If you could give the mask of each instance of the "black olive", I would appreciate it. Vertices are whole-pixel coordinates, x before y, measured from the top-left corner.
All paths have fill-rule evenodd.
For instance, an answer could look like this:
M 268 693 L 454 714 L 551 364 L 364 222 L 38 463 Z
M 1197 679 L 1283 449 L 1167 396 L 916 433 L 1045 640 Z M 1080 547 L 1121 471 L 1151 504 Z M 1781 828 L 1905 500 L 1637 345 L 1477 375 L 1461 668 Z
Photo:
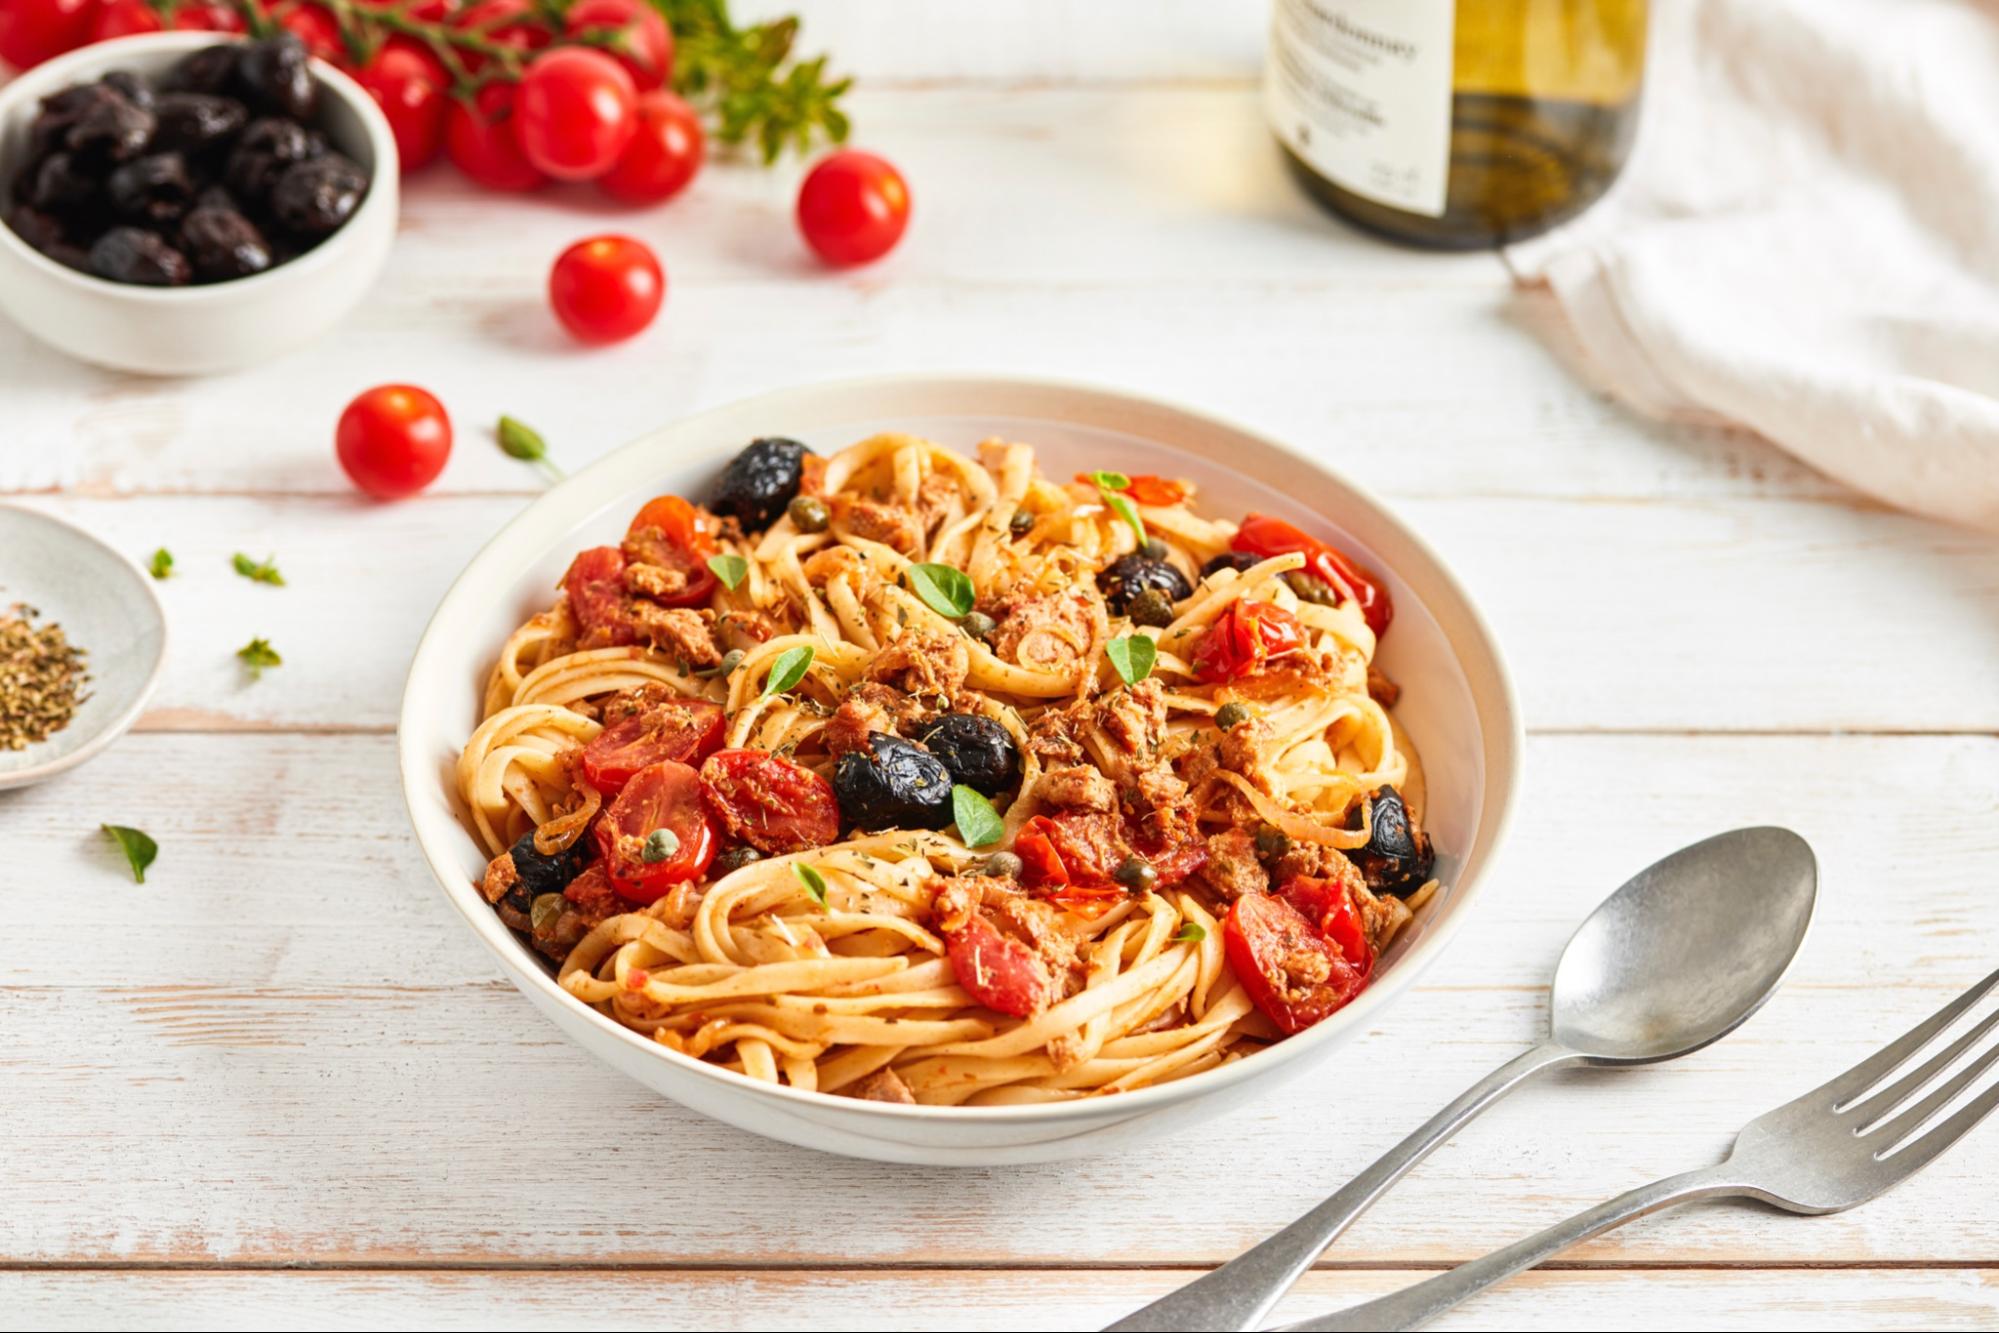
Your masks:
M 182 59 L 171 69 L 164 82 L 165 87 L 172 90 L 211 94 L 221 92 L 234 81 L 239 61 L 239 46 L 219 44 L 198 49 Z
M 156 127 L 156 119 L 152 112 L 135 105 L 114 90 L 101 85 L 92 85 L 100 91 L 78 115 L 67 131 L 64 141 L 69 151 L 93 162 L 118 162 L 132 159 L 145 149 Z
M 551 855 L 544 855 L 535 848 L 533 831 L 521 837 L 510 850 L 516 874 L 516 881 L 501 901 L 526 915 L 531 912 L 534 899 L 542 894 L 559 893 L 584 870 L 588 860 L 586 839 L 579 838 L 567 850 Z
M 179 242 L 200 281 L 218 281 L 247 276 L 264 271 L 272 266 L 272 253 L 264 237 L 251 221 L 233 208 L 198 207 L 187 214 L 180 227 Z
M 301 39 L 293 33 L 282 32 L 275 36 L 253 43 L 243 48 L 235 70 L 236 84 L 251 103 L 264 112 L 303 121 L 311 119 L 317 108 L 318 91 L 308 66 L 308 53 Z
M 1139 553 L 1130 553 L 1121 557 L 1099 573 L 1097 582 L 1114 614 L 1125 614 L 1131 602 L 1139 593 L 1149 589 L 1158 591 L 1173 603 L 1191 595 L 1192 589 L 1180 571 L 1168 562 Z
M 174 223 L 187 211 L 196 190 L 183 157 L 177 153 L 159 153 L 146 155 L 121 165 L 108 177 L 107 190 L 113 209 L 122 217 L 142 224 L 161 227 Z
M 35 210 L 24 204 L 17 204 L 10 212 L 8 220 L 11 228 L 33 248 L 49 258 L 68 267 L 84 271 L 89 269 L 88 252 L 73 243 L 61 220 L 55 216 Z
M 1021 757 L 1012 736 L 1000 724 L 984 716 L 962 713 L 945 714 L 919 736 L 924 746 L 944 764 L 954 782 L 969 786 L 987 796 L 994 796 L 1019 781 Z
M 73 215 L 85 211 L 97 203 L 101 195 L 101 181 L 70 153 L 58 152 L 44 160 L 34 174 L 26 195 L 26 202 L 35 208 L 45 212 Z
M 160 95 L 155 108 L 157 127 L 152 145 L 153 151 L 177 151 L 194 154 L 217 148 L 244 129 L 249 119 L 248 110 L 242 102 L 228 97 L 182 92 L 171 92 Z
M 308 238 L 324 237 L 339 229 L 360 205 L 370 181 L 358 165 L 337 152 L 289 166 L 271 191 L 270 207 L 277 220 L 296 235 Z
M 1016 537 L 1024 536 L 1033 529 L 1037 521 L 1036 515 L 1026 508 L 1017 508 L 1008 520 L 1009 532 Z
M 199 209 L 216 209 L 239 212 L 244 211 L 233 195 L 224 186 L 211 184 L 202 189 L 194 201 L 194 208 Z
M 229 157 L 226 172 L 227 188 L 245 205 L 260 207 L 267 205 L 276 182 L 292 164 L 312 159 L 324 151 L 323 141 L 296 122 L 268 117 L 253 121 L 245 128 Z
M 1224 551 L 1210 559 L 1201 566 L 1200 574 L 1204 579 L 1224 569 L 1231 569 L 1239 572 L 1247 570 L 1260 562 L 1260 558 L 1247 552 L 1233 551 Z
M 880 733 L 869 734 L 869 752 L 852 751 L 841 756 L 835 767 L 833 783 L 844 818 L 853 827 L 871 831 L 893 828 L 941 828 L 952 822 L 952 776 L 941 760 L 918 745 L 901 738 Z
M 147 110 L 154 109 L 155 101 L 153 92 L 133 73 L 127 70 L 113 70 L 102 76 L 99 82 L 115 91 L 134 105 Z
M 1432 877 L 1436 858 L 1429 837 L 1411 824 L 1405 803 L 1396 788 L 1384 785 L 1372 794 L 1370 838 L 1366 846 L 1348 854 L 1372 890 L 1403 896 L 1416 890 Z M 1358 806 L 1349 820 L 1349 827 L 1360 827 L 1360 812 Z
M 119 226 L 108 231 L 92 246 L 89 257 L 91 270 L 99 276 L 112 281 L 151 286 L 177 286 L 187 284 L 192 274 L 186 258 L 155 233 L 137 227 Z
M 798 494 L 803 478 L 803 459 L 810 450 L 797 441 L 776 436 L 753 440 L 726 467 L 707 506 L 716 513 L 736 517 L 747 532 L 767 528 Z

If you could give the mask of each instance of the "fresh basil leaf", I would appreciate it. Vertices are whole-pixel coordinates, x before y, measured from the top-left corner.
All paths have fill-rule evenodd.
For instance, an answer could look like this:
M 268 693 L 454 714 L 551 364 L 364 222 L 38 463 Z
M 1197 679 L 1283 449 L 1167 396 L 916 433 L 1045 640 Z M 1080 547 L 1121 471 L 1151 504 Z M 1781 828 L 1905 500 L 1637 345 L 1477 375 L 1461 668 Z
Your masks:
M 268 557 L 261 563 L 244 554 L 239 552 L 232 556 L 232 565 L 236 573 L 250 580 L 275 586 L 285 586 L 285 581 L 275 565 L 274 557 Z
M 145 871 L 157 859 L 158 845 L 149 835 L 137 829 L 105 823 L 100 826 L 103 832 L 110 837 L 126 857 L 136 883 L 143 884 L 145 880 Z
M 784 693 L 798 684 L 805 676 L 813 660 L 815 650 L 809 645 L 800 645 L 787 650 L 779 655 L 766 678 L 762 695 L 769 696 Z
M 736 554 L 720 554 L 707 558 L 707 566 L 729 591 L 737 589 L 747 575 L 749 567 L 747 560 Z
M 1106 646 L 1106 652 L 1118 674 L 1127 685 L 1135 685 L 1148 677 L 1153 669 L 1157 654 L 1156 645 L 1151 637 L 1146 635 L 1128 635 L 1113 640 Z
M 1090 479 L 1101 489 L 1108 492 L 1124 491 L 1131 485 L 1128 475 L 1112 471 L 1095 471 L 1090 474 Z
M 795 861 L 790 867 L 794 876 L 823 911 L 827 908 L 827 886 L 820 872 L 810 866 Z
M 248 669 L 253 679 L 259 679 L 264 669 L 282 665 L 283 659 L 265 638 L 258 637 L 253 639 L 236 653 Z
M 1143 547 L 1148 539 L 1146 529 L 1136 507 L 1129 498 L 1121 494 L 1106 493 L 1105 498 L 1108 505 L 1133 531 L 1140 547 Z
M 908 572 L 910 586 L 922 601 L 939 614 L 952 619 L 959 619 L 972 612 L 976 599 L 975 588 L 969 576 L 954 567 L 935 563 L 922 563 L 911 566 Z
M 157 548 L 151 557 L 147 567 L 151 576 L 157 580 L 165 580 L 171 575 L 174 564 L 174 557 L 165 547 Z
M 1004 834 L 1004 822 L 992 805 L 982 794 L 970 786 L 959 784 L 953 786 L 952 797 L 954 818 L 961 838 L 968 847 L 975 848 L 988 846 L 998 841 Z
M 1196 922 L 1187 922 L 1173 938 L 1173 942 L 1203 942 L 1207 936 L 1207 930 Z

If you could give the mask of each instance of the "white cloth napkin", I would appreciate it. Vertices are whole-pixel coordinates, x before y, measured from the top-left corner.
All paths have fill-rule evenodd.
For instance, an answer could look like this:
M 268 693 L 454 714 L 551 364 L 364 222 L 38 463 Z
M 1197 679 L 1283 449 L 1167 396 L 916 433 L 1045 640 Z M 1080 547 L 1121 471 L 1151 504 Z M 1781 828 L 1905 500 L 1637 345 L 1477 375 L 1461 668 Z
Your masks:
M 1668 0 L 1657 8 L 1640 139 L 1625 177 L 1599 206 L 1566 226 L 1507 251 L 1517 276 L 1552 289 L 1596 379 L 1631 406 L 1655 416 L 1746 425 L 1832 476 L 1898 507 L 1999 531 L 1999 0 Z

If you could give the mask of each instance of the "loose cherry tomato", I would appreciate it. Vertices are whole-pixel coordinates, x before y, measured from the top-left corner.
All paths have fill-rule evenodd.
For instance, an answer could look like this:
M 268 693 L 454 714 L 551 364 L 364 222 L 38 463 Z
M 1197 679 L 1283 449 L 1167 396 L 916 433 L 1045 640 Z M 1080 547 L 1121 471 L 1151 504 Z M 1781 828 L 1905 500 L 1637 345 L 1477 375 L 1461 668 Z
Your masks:
M 703 807 L 697 771 L 683 763 L 663 761 L 640 770 L 626 784 L 595 825 L 595 835 L 614 889 L 627 901 L 644 904 L 658 899 L 674 884 L 698 878 L 705 872 L 718 850 L 718 840 Z M 653 836 L 663 831 L 671 836 L 655 841 Z
M 583 747 L 580 761 L 585 781 L 605 795 L 615 795 L 639 770 L 668 759 L 693 766 L 715 751 L 723 743 L 724 709 L 712 701 L 684 697 L 664 685 L 650 684 L 616 694 L 603 705 L 603 730 Z
M 1190 658 L 1197 679 L 1209 684 L 1230 681 L 1261 672 L 1269 661 L 1301 649 L 1305 639 L 1294 615 L 1270 601 L 1238 599 L 1222 612 L 1195 645 Z
M 855 150 L 842 150 L 825 157 L 804 179 L 797 202 L 797 220 L 806 241 L 825 263 L 837 266 L 861 264 L 877 259 L 895 247 L 907 227 L 912 200 L 905 180 L 889 162 L 875 155 Z
M 336 432 L 337 455 L 343 468 L 360 489 L 380 499 L 398 498 L 419 492 L 440 474 L 449 456 L 453 431 L 443 405 L 427 391 L 411 385 L 390 384 L 372 388 L 357 396 L 343 411 Z
M 630 75 L 610 55 L 584 47 L 560 47 L 538 56 L 526 67 L 517 96 L 518 138 L 527 158 L 549 176 L 566 181 L 588 180 L 603 174 L 615 163 L 636 131 L 636 92 Z
M 1282 520 L 1255 514 L 1247 516 L 1231 540 L 1231 549 L 1255 555 L 1262 559 L 1300 551 L 1306 555 L 1305 572 L 1325 583 L 1344 600 L 1354 600 L 1377 637 L 1384 633 L 1393 617 L 1393 606 L 1386 588 L 1343 553 Z
M 482 86 L 472 102 L 453 97 L 446 118 L 446 147 L 453 164 L 472 181 L 488 189 L 517 192 L 530 190 L 546 182 L 547 177 L 523 156 L 517 136 L 518 119 L 514 112 L 516 85 L 494 82 Z
M 826 845 L 837 840 L 841 816 L 835 792 L 829 780 L 779 755 L 756 749 L 723 749 L 710 756 L 699 770 L 708 811 L 733 837 L 767 854 L 779 855 Z
M 673 69 L 674 45 L 672 34 L 663 17 L 643 0 L 579 0 L 566 12 L 565 33 L 611 40 L 608 52 L 626 68 L 639 92 L 661 88 L 669 81 Z
M 1371 972 L 1375 957 L 1349 886 L 1341 880 L 1300 876 L 1287 881 L 1279 892 L 1324 938 L 1337 947 L 1346 961 L 1364 980 Z
M 705 154 L 705 136 L 698 113 L 685 101 L 669 91 L 642 92 L 637 101 L 637 127 L 625 150 L 597 183 L 605 193 L 628 203 L 645 204 L 660 202 L 675 195 L 689 183 L 701 168 Z
M 685 583 L 676 591 L 649 593 L 650 599 L 668 607 L 698 607 L 707 605 L 720 581 L 706 562 L 718 550 L 716 521 L 710 513 L 673 494 L 651 499 L 634 518 L 625 537 L 623 553 L 631 563 L 655 566 L 680 573 Z
M 451 85 L 451 76 L 438 56 L 419 40 L 393 33 L 354 77 L 384 111 L 395 140 L 402 172 L 414 171 L 435 159 L 442 145 L 449 102 L 446 91 Z
M 626 646 L 636 641 L 636 629 L 630 610 L 630 598 L 624 586 L 625 559 L 618 547 L 600 547 L 583 550 L 573 560 L 560 583 L 568 597 L 571 612 L 580 630 L 582 647 Z
M 641 242 L 627 236 L 607 235 L 586 239 L 566 249 L 554 265 L 549 280 L 549 297 L 556 316 L 573 337 L 587 343 L 606 343 L 624 340 L 644 330 L 658 313 L 665 296 L 666 278 L 653 252 Z
M 490 43 L 527 54 L 541 50 L 553 42 L 554 34 L 550 26 L 542 21 L 533 0 L 482 0 L 449 17 L 452 25 L 460 30 L 477 34 Z M 477 52 L 462 51 L 460 58 L 468 73 L 476 73 L 488 63 L 488 57 Z
M 7 0 L 0 8 L 0 59 L 20 70 L 25 70 L 82 45 L 91 38 L 97 0 Z
M 299 37 L 311 55 L 329 62 L 345 67 L 348 52 L 337 21 L 329 10 L 318 4 L 297 2 L 272 13 L 279 27 Z
M 980 910 L 975 890 L 966 887 L 963 881 L 947 881 L 933 903 L 933 921 L 946 943 L 946 954 L 959 985 L 978 1003 L 997 1012 L 1025 1018 L 1046 1007 L 1054 997 L 1054 979 L 1047 965 L 1025 942 L 1002 933 Z
M 1366 978 L 1350 964 L 1337 946 L 1325 939 L 1297 909 L 1277 895 L 1250 892 L 1235 900 L 1223 925 L 1226 960 L 1257 1007 L 1287 1036 L 1315 1025 L 1348 1003 L 1365 987 Z

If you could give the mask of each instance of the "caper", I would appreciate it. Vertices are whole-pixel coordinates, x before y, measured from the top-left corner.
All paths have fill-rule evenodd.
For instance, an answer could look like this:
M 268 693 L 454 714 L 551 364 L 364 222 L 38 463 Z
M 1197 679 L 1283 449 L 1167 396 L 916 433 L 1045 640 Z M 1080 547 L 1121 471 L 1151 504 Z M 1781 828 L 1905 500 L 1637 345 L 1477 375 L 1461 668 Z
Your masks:
M 1171 624 L 1174 618 L 1173 606 L 1165 594 L 1156 589 L 1145 589 L 1132 598 L 1125 611 L 1134 624 L 1146 626 L 1163 627 Z
M 538 934 L 545 934 L 552 929 L 555 922 L 564 909 L 565 901 L 563 894 L 558 892 L 540 894 L 533 901 L 530 913 L 531 929 Z
M 745 844 L 731 848 L 717 856 L 712 865 L 712 873 L 715 878 L 731 873 L 747 865 L 762 859 L 762 853 L 754 847 Z
M 993 617 L 981 612 L 973 611 L 965 616 L 960 623 L 967 634 L 977 640 L 986 640 L 997 627 L 997 623 Z
M 1026 535 L 1035 525 L 1037 521 L 1036 515 L 1025 508 L 1019 508 L 1011 515 L 1008 525 L 1010 533 L 1017 537 Z
M 1283 576 L 1294 593 L 1304 602 L 1326 606 L 1337 606 L 1342 599 L 1338 591 L 1323 580 L 1303 571 L 1293 570 Z
M 1150 559 L 1157 560 L 1167 560 L 1168 550 L 1164 543 L 1156 539 L 1149 538 L 1140 543 L 1137 552 Z
M 681 845 L 679 837 L 670 829 L 661 828 L 652 832 L 644 842 L 641 858 L 645 863 L 652 864 L 667 860 L 679 852 Z
M 1157 885 L 1158 872 L 1152 865 L 1141 857 L 1131 856 L 1124 859 L 1113 872 L 1113 879 L 1129 890 L 1136 892 L 1150 891 Z
M 786 511 L 793 524 L 803 533 L 816 533 L 825 531 L 829 524 L 830 514 L 826 504 L 815 496 L 799 495 L 790 501 Z
M 1241 702 L 1231 701 L 1221 706 L 1214 715 L 1216 724 L 1225 732 L 1250 719 L 1250 709 Z
M 1255 843 L 1259 856 L 1268 859 L 1274 859 L 1283 855 L 1290 850 L 1291 840 L 1283 830 L 1272 824 L 1265 823 L 1260 825 L 1255 834 Z
M 988 877 L 1017 879 L 1023 871 L 1024 865 L 1020 857 L 1009 851 L 999 851 L 988 856 L 981 866 L 980 873 Z

